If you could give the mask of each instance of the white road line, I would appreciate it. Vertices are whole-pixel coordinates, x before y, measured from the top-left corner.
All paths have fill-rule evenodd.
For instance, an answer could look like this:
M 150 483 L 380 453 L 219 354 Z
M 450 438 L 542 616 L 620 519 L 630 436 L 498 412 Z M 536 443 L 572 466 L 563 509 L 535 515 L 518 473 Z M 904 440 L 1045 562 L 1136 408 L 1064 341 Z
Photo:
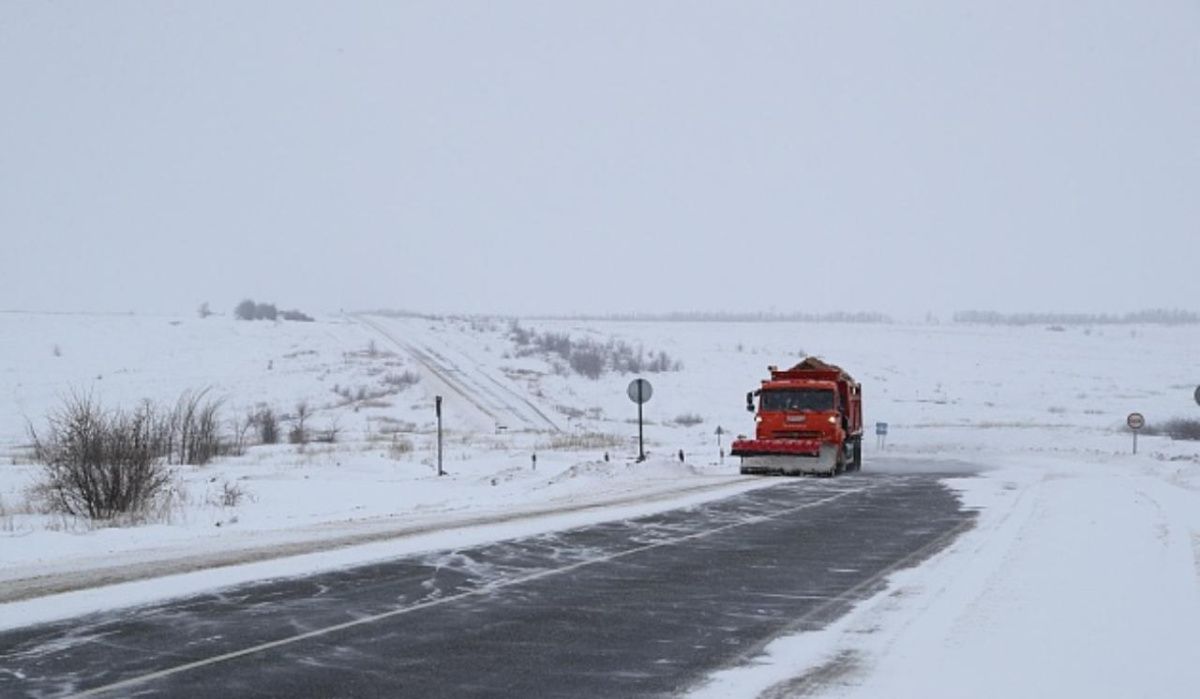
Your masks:
M 566 573 L 596 564 L 608 562 L 654 549 L 708 537 L 732 529 L 752 524 L 757 524 L 831 502 L 851 494 L 866 491 L 868 487 L 844 491 L 828 497 L 771 514 L 758 516 L 712 529 L 638 547 L 628 550 L 577 562 L 558 568 L 541 571 L 513 579 L 490 583 L 478 589 L 395 609 L 346 622 L 173 667 L 84 691 L 70 696 L 75 697 L 91 697 L 128 688 L 151 681 L 195 669 L 254 654 L 347 629 L 477 596 L 489 594 L 502 589 Z
M 774 641 L 800 632 L 815 619 L 828 613 L 837 606 L 853 603 L 866 591 L 875 586 L 884 585 L 887 577 L 928 557 L 951 543 L 958 536 L 975 525 L 975 519 L 968 519 L 956 525 L 929 542 L 886 566 L 875 574 L 848 589 L 830 597 L 822 604 L 810 610 L 800 617 L 791 621 L 786 627 L 775 634 L 772 638 L 760 640 L 746 649 L 722 668 L 710 672 L 709 677 L 717 671 L 743 665 L 764 654 L 767 646 Z M 702 680 L 701 684 L 696 685 L 680 696 L 690 694 L 708 680 Z M 802 690 L 788 695 L 800 696 L 806 694 Z M 770 693 L 769 689 L 759 696 Z M 789 685 L 790 690 L 798 689 Z

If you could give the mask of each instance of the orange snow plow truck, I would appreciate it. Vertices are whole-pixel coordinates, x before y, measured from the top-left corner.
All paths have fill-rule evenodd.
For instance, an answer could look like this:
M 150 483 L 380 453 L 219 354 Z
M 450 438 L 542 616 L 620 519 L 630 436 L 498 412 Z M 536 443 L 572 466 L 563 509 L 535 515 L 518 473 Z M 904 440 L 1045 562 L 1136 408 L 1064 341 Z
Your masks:
M 731 454 L 741 457 L 741 474 L 831 475 L 861 469 L 863 428 L 861 397 L 861 385 L 842 369 L 812 356 L 791 368 L 782 370 L 770 365 L 770 378 L 763 381 L 760 388 L 747 394 L 747 411 L 756 412 L 755 398 L 758 398 L 755 436 L 752 440 L 741 436 L 731 445 Z

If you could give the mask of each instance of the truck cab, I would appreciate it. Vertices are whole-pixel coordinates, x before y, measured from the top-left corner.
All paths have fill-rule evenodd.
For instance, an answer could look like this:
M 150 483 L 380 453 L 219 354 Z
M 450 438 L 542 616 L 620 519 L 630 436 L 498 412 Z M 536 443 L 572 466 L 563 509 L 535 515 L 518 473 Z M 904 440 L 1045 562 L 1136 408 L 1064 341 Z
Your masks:
M 838 396 L 835 383 L 829 382 L 804 381 L 800 382 L 776 382 L 748 395 L 748 410 L 755 411 L 754 393 L 758 394 L 758 404 L 756 413 L 756 439 L 820 439 L 824 441 L 844 441 L 846 424 L 844 409 Z

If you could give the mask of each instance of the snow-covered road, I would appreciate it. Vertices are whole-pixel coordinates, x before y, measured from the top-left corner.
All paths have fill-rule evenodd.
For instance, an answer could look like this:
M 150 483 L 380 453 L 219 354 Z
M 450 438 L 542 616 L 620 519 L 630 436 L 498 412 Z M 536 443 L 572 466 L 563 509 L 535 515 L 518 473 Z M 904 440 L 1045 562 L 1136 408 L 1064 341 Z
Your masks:
M 550 415 L 552 409 L 536 405 L 535 399 L 494 368 L 479 354 L 463 347 L 452 333 L 431 334 L 428 322 L 420 320 L 355 314 L 352 318 L 379 335 L 382 341 L 402 351 L 415 360 L 425 374 L 426 382 L 443 386 L 445 399 L 474 409 L 483 429 L 544 431 L 559 432 L 562 428 Z
M 268 694 L 295 697 L 370 696 L 453 696 L 476 693 L 527 696 L 609 697 L 657 695 L 684 689 L 718 666 L 740 663 L 781 631 L 821 627 L 882 585 L 890 572 L 915 564 L 949 544 L 974 521 L 935 473 L 898 475 L 876 473 L 835 479 L 776 479 L 771 487 L 685 509 L 482 546 L 462 547 L 319 575 L 238 587 L 151 607 L 0 633 L 0 693 L 93 696 L 139 694 L 240 696 L 269 684 Z

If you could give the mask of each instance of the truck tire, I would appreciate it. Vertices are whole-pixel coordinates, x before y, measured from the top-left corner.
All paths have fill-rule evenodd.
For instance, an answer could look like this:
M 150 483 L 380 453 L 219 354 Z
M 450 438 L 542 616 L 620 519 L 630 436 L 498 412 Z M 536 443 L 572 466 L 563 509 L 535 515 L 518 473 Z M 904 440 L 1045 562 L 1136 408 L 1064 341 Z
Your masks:
M 853 454 L 851 470 L 856 472 L 861 470 L 862 464 L 862 440 L 860 436 L 859 438 L 854 440 L 853 445 Z

